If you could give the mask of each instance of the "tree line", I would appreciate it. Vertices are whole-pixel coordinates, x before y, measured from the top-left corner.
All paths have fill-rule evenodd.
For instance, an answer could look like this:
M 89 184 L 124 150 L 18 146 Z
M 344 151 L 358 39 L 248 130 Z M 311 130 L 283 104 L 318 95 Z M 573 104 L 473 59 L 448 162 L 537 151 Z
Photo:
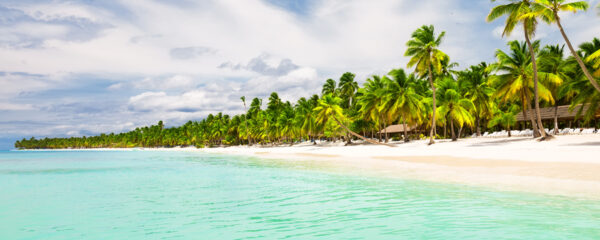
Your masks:
M 360 87 L 353 73 L 346 72 L 337 80 L 327 78 L 320 94 L 300 98 L 294 103 L 282 100 L 274 91 L 263 106 L 263 99 L 254 98 L 247 104 L 245 96 L 240 97 L 245 113 L 232 116 L 223 113 L 211 114 L 199 121 L 190 121 L 179 127 L 166 128 L 161 120 L 157 125 L 138 128 L 130 132 L 104 134 L 88 137 L 25 139 L 16 142 L 14 147 L 22 149 L 52 148 L 107 148 L 194 146 L 198 147 L 232 145 L 293 144 L 297 142 L 322 139 L 351 142 L 355 138 L 375 144 L 388 144 L 390 138 L 385 129 L 391 124 L 401 124 L 404 128 L 401 140 L 423 139 L 428 134 L 429 144 L 435 143 L 435 138 L 458 138 L 474 134 L 480 136 L 482 132 L 491 129 L 533 129 L 533 138 L 548 139 L 558 132 L 559 124 L 556 117 L 548 132 L 541 119 L 540 106 L 555 107 L 568 104 L 584 124 L 597 126 L 595 115 L 600 106 L 600 39 L 582 43 L 575 50 L 562 25 L 559 13 L 565 11 L 577 12 L 588 10 L 586 1 L 568 2 L 561 0 L 534 0 L 508 1 L 491 9 L 486 21 L 493 21 L 505 15 L 506 19 L 503 36 L 509 36 L 518 25 L 526 41 L 509 41 L 506 49 L 496 49 L 494 62 L 482 63 L 457 71 L 458 64 L 451 61 L 449 56 L 440 49 L 446 32 L 436 33 L 434 26 L 422 26 L 411 34 L 405 55 L 410 58 L 406 68 L 391 69 L 387 74 L 370 76 Z M 557 25 L 566 45 L 542 45 L 540 40 L 533 41 L 539 22 Z M 517 126 L 516 115 L 521 111 L 527 121 Z

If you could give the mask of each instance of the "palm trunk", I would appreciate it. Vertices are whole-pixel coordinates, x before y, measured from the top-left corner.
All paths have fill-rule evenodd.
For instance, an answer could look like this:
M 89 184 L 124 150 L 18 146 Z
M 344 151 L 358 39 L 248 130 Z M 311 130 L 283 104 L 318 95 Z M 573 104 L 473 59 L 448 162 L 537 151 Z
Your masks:
M 558 104 L 556 101 L 554 109 L 555 110 L 554 117 L 554 135 L 557 135 L 559 133 L 558 122 Z
M 339 125 L 343 128 L 349 133 L 365 141 L 370 143 L 375 144 L 383 145 L 391 147 L 395 147 L 394 145 L 382 143 L 365 138 L 362 136 L 352 131 L 343 124 L 334 116 L 333 118 L 336 122 Z
M 476 117 L 476 136 L 479 137 L 481 136 L 480 119 L 478 115 L 477 114 Z
M 385 120 L 384 120 L 383 124 L 384 128 L 385 142 L 386 143 L 390 142 L 389 141 L 387 130 L 387 124 Z
M 428 69 L 429 81 L 432 88 L 433 97 L 432 100 L 432 105 L 433 109 L 432 116 L 432 121 L 430 133 L 430 138 L 429 145 L 434 144 L 435 142 L 434 137 L 435 139 L 434 133 L 436 125 L 436 89 L 433 80 L 433 76 L 431 68 L 431 64 L 428 64 Z
M 453 121 L 450 121 L 450 128 L 452 141 L 456 141 L 457 139 L 455 134 Z
M 405 118 L 403 116 L 403 124 L 404 138 L 404 142 L 409 142 L 409 140 L 407 134 L 407 127 Z
M 574 49 L 563 28 L 559 18 L 558 14 L 555 10 L 554 13 L 556 19 L 556 22 L 563 37 L 566 43 L 572 54 L 581 68 L 584 74 L 597 91 L 600 92 L 600 86 L 589 72 L 589 71 L 579 56 Z
M 509 124 L 507 127 L 508 135 L 508 137 L 511 137 L 511 129 Z
M 534 97 L 535 111 L 537 118 L 537 123 L 542 137 L 541 141 L 549 137 L 548 136 L 545 131 L 543 125 L 541 121 L 541 116 L 539 104 L 538 81 L 538 76 L 536 59 L 534 50 L 533 48 L 527 32 L 527 25 L 523 24 L 524 27 L 525 39 L 528 46 L 531 57 L 534 82 Z
M 459 129 L 457 136 L 459 138 L 461 138 L 463 128 L 462 125 Z
M 532 134 L 534 139 L 535 138 L 540 137 L 540 134 L 536 123 L 534 119 L 533 113 L 529 115 L 532 126 L 533 134 Z M 524 102 L 524 113 L 528 111 L 530 107 L 531 104 L 525 104 Z M 529 99 L 528 93 L 526 89 L 525 94 L 526 99 Z

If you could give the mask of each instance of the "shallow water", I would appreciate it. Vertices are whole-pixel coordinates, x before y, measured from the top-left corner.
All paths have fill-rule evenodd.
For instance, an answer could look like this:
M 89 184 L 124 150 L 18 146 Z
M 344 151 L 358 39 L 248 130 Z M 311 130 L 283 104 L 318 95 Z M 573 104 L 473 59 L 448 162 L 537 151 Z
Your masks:
M 310 239 L 600 239 L 600 201 L 573 199 L 524 193 L 502 192 L 466 186 L 374 177 L 361 174 L 335 172 L 309 163 L 292 164 L 282 161 L 185 152 L 113 151 L 104 152 L 82 151 L 78 152 L 0 152 L 0 239 Z

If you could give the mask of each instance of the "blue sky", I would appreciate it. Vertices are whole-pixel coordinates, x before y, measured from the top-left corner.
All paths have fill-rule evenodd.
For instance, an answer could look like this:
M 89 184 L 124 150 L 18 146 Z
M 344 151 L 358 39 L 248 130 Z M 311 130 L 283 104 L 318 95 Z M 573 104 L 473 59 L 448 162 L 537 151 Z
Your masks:
M 317 93 L 326 78 L 337 78 L 345 71 L 355 72 L 360 83 L 373 74 L 383 74 L 394 68 L 405 66 L 404 47 L 412 31 L 424 24 L 433 24 L 438 31 L 446 30 L 447 36 L 441 48 L 462 68 L 483 61 L 492 61 L 495 49 L 505 47 L 506 41 L 520 38 L 518 34 L 508 38 L 501 38 L 502 22 L 485 23 L 485 16 L 494 4 L 486 0 L 430 0 L 426 1 L 392 0 L 369 1 L 365 0 L 311 0 L 293 1 L 259 0 L 180 1 L 154 0 L 137 1 L 121 0 L 96 1 L 92 0 L 66 1 L 0 0 L 0 149 L 10 148 L 14 140 L 25 137 L 81 136 L 109 132 L 121 132 L 162 120 L 171 126 L 205 117 L 208 113 L 222 111 L 235 115 L 243 109 L 239 97 L 264 97 L 273 91 L 279 92 L 283 99 L 293 101 L 299 97 Z M 563 16 L 564 25 L 575 44 L 600 36 L 600 18 L 595 10 Z M 555 26 L 541 25 L 536 37 L 549 44 L 563 43 Z

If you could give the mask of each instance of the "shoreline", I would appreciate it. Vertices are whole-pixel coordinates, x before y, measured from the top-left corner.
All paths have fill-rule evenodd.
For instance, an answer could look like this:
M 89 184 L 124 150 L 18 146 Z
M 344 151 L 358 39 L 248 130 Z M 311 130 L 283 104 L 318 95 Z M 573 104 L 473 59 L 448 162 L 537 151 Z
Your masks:
M 427 146 L 425 140 L 397 144 L 394 148 L 383 146 L 361 144 L 345 146 L 341 142 L 318 145 L 303 143 L 292 146 L 237 146 L 197 149 L 193 147 L 112 149 L 78 149 L 32 150 L 33 151 L 181 151 L 244 156 L 275 160 L 292 164 L 311 164 L 330 171 L 351 172 L 368 175 L 461 184 L 472 186 L 488 187 L 504 191 L 518 191 L 583 198 L 600 199 L 600 135 L 569 135 L 556 137 L 553 141 L 539 142 L 529 137 L 491 138 L 472 138 L 451 142 L 447 140 L 438 140 L 435 145 Z

